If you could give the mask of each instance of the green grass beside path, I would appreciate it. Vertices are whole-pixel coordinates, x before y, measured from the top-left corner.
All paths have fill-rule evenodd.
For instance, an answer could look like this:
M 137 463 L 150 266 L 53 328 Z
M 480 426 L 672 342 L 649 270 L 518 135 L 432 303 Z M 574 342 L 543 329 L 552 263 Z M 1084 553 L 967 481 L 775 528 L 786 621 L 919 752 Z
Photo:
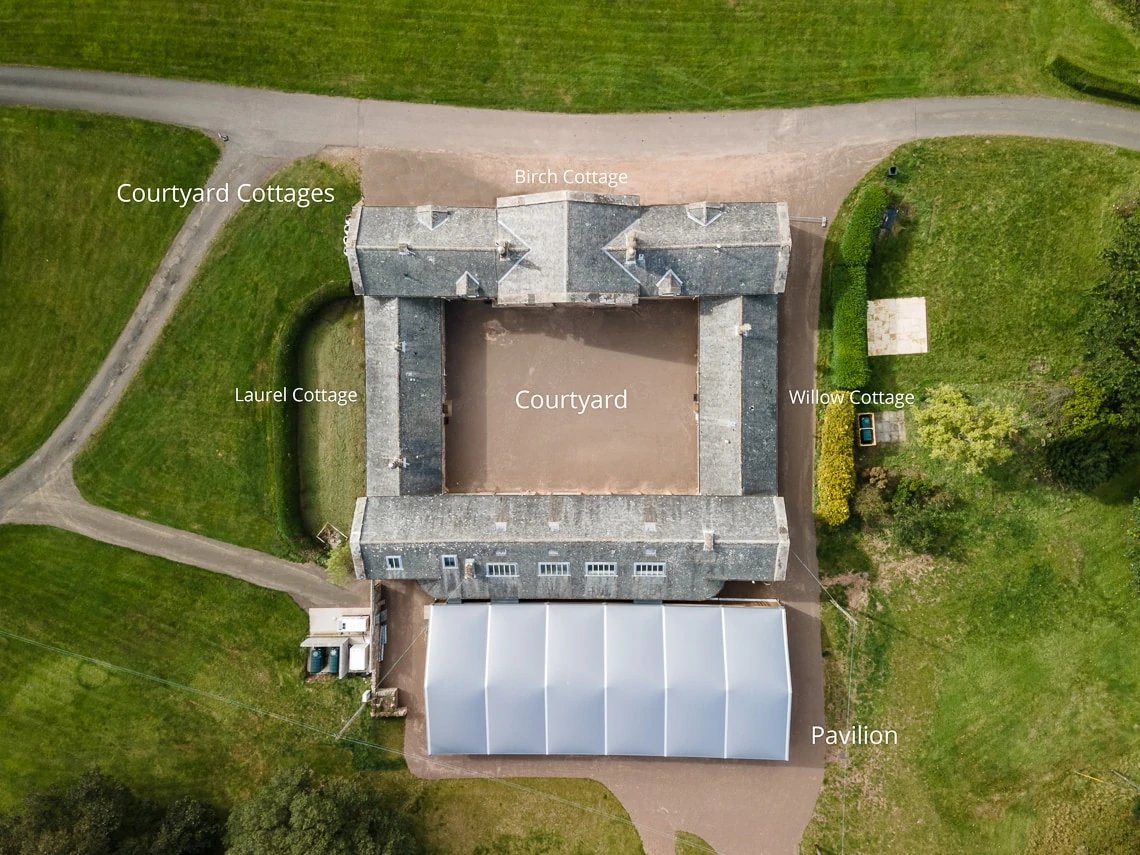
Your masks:
M 325 523 L 331 523 L 347 536 L 350 530 L 357 498 L 365 494 L 364 313 L 362 301 L 358 298 L 331 303 L 315 317 L 303 337 L 299 352 L 299 378 L 305 388 L 357 391 L 358 401 L 343 406 L 320 403 L 305 403 L 300 406 L 298 436 L 302 517 L 307 530 L 316 535 Z
M 296 454 L 295 436 L 285 420 L 296 403 L 236 403 L 235 391 L 276 389 L 284 382 L 281 363 L 296 360 L 295 344 L 281 340 L 300 333 L 294 321 L 316 297 L 351 294 L 348 268 L 341 249 L 344 218 L 360 194 L 355 179 L 338 167 L 310 159 L 290 166 L 274 177 L 272 184 L 334 188 L 336 202 L 301 208 L 288 204 L 249 204 L 237 213 L 217 240 L 160 339 L 109 419 L 76 461 L 74 477 L 88 500 L 123 512 L 275 554 L 293 556 L 296 548 L 281 525 L 282 503 L 297 501 Z
M 602 785 L 588 780 L 520 780 L 526 791 L 485 780 L 427 782 L 412 778 L 401 757 L 365 747 L 336 744 L 331 738 L 182 688 L 224 697 L 335 733 L 357 708 L 363 683 L 357 679 L 306 686 L 302 680 L 303 655 L 298 645 L 308 629 L 305 615 L 285 594 L 48 528 L 0 526 L 0 629 L 179 684 L 172 687 L 0 636 L 0 812 L 16 806 L 27 792 L 68 779 L 97 764 L 141 795 L 167 802 L 184 795 L 208 799 L 226 809 L 249 795 L 279 769 L 307 763 L 323 774 L 355 777 L 405 802 L 428 855 L 477 855 L 551 853 L 634 855 L 643 851 L 631 826 L 573 806 L 568 801 L 629 820 L 617 799 Z M 361 717 L 349 735 L 402 751 L 404 722 Z
M 919 394 L 943 381 L 1018 411 L 1020 428 L 1013 459 L 986 475 L 970 476 L 931 457 L 918 442 L 913 413 L 908 412 L 908 442 L 859 453 L 859 469 L 882 465 L 896 473 L 923 473 L 959 497 L 950 515 L 958 535 L 950 548 L 931 558 L 898 551 L 875 522 L 819 529 L 820 573 L 859 618 L 852 722 L 898 731 L 898 746 L 852 748 L 845 806 L 847 852 L 1125 853 L 1139 851 L 1140 825 L 1129 814 L 1136 792 L 1078 777 L 1079 772 L 1112 781 L 1112 768 L 1136 778 L 1140 765 L 1140 686 L 1140 603 L 1132 589 L 1124 548 L 1130 501 L 1140 487 L 1135 467 L 1089 495 L 1061 489 L 1046 479 L 1039 450 L 1060 385 L 1081 364 L 1080 309 L 1103 271 L 1099 254 L 1114 233 L 1113 204 L 1140 199 L 1140 154 L 1085 144 L 1024 139 L 974 138 L 911 143 L 894 152 L 867 180 L 881 181 L 886 163 L 898 164 L 901 177 L 889 187 L 902 197 L 899 234 L 879 240 L 869 271 L 869 297 L 926 297 L 930 353 L 872 358 L 868 390 Z M 842 726 L 847 699 L 847 623 L 825 603 L 829 727 Z M 834 761 L 801 851 L 840 852 L 843 773 Z M 870 587 L 853 586 L 839 576 L 868 573 Z
M 79 113 L 0 107 L 0 384 L 4 400 L 0 410 L 0 477 L 15 467 L 45 441 L 89 383 L 126 322 L 191 208 L 120 203 L 115 192 L 119 185 L 197 187 L 205 183 L 219 153 L 212 142 L 197 132 L 138 121 Z
M 489 107 L 580 112 L 734 109 L 947 94 L 1012 93 L 1073 94 L 1047 72 L 1047 63 L 1059 53 L 1129 79 L 1140 71 L 1136 38 L 1106 0 L 961 0 L 939 3 L 916 0 L 669 0 L 539 3 L 522 0 L 439 0 L 427 4 L 386 0 L 334 0 L 316 5 L 304 0 L 199 4 L 165 0 L 112 0 L 84 5 L 58 0 L 0 0 L 0 62 L 103 70 L 328 94 Z

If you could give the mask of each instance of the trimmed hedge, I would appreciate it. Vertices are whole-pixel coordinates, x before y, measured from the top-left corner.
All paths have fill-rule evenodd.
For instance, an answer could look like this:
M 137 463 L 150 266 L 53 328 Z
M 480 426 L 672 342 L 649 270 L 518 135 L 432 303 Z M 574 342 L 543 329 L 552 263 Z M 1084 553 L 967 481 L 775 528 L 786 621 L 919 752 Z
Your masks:
M 842 389 L 854 389 L 866 383 L 869 377 L 866 318 L 867 310 L 867 265 L 870 259 L 875 237 L 888 203 L 886 191 L 879 184 L 867 187 L 856 201 L 839 242 L 837 257 L 831 272 L 832 317 L 833 321 L 831 370 L 834 385 Z
M 317 544 L 304 527 L 300 504 L 300 482 L 298 436 L 298 406 L 289 402 L 274 405 L 268 420 L 269 486 L 270 500 L 275 516 L 275 524 L 280 537 L 299 551 L 295 557 L 310 557 Z M 293 310 L 279 328 L 274 341 L 272 367 L 272 388 L 291 388 L 300 385 L 299 374 L 298 348 L 303 334 L 321 310 L 332 302 L 352 296 L 351 287 L 343 283 L 324 285 L 305 297 Z
M 1048 66 L 1050 73 L 1063 84 L 1085 94 L 1124 103 L 1140 105 L 1140 86 L 1129 82 L 1113 79 L 1087 69 L 1062 56 L 1056 56 Z
M 841 401 L 831 401 L 825 409 L 821 431 L 820 451 L 816 474 L 818 501 L 817 513 L 822 521 L 831 526 L 839 526 L 850 518 L 850 500 L 855 491 L 856 483 L 854 457 L 854 427 L 855 409 L 850 397 L 845 395 Z

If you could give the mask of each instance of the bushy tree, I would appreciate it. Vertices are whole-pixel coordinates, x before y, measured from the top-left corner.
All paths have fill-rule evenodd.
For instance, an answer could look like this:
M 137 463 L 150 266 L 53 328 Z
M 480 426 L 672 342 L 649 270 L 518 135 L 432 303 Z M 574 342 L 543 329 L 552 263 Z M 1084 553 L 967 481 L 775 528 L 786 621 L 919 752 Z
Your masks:
M 349 544 L 345 542 L 330 551 L 326 564 L 326 570 L 329 581 L 335 584 L 347 584 L 355 578 L 355 573 L 351 551 Z
M 1006 460 L 1013 454 L 1008 442 L 1015 431 L 1015 414 L 1012 409 L 999 407 L 989 402 L 974 405 L 961 390 L 947 384 L 941 384 L 930 392 L 925 405 L 916 412 L 920 438 L 934 458 L 944 459 L 957 464 L 968 474 L 977 474 L 989 466 Z
M 226 826 L 227 855 L 413 855 L 419 848 L 408 829 L 405 817 L 376 793 L 353 781 L 338 779 L 318 782 L 310 768 L 296 768 L 279 773 L 250 800 L 236 806 Z
M 1045 460 L 1054 478 L 1066 486 L 1080 490 L 1092 489 L 1107 480 L 1119 471 L 1136 440 L 1124 416 L 1112 410 L 1109 397 L 1103 389 L 1087 378 L 1077 376 L 1069 384 L 1073 393 L 1061 408 L 1062 421 L 1055 436 L 1045 446 Z
M 208 803 L 184 798 L 172 804 L 166 811 L 154 833 L 150 855 L 209 855 L 220 851 L 224 830 L 224 823 L 218 810 Z
M 1118 235 L 1104 254 L 1109 273 L 1094 288 L 1086 303 L 1086 319 L 1084 333 L 1087 367 L 1090 375 L 1118 405 L 1121 412 L 1131 425 L 1140 424 L 1140 339 L 1140 212 L 1132 211 L 1122 216 Z
M 0 817 L 0 855 L 211 855 L 218 850 L 221 839 L 222 825 L 214 809 L 205 803 L 188 800 L 177 802 L 167 811 L 134 795 L 126 786 L 95 769 L 86 773 L 76 782 L 67 786 L 56 786 L 26 797 L 23 811 Z
M 922 477 L 907 476 L 900 479 L 891 500 L 892 532 L 895 542 L 899 547 L 920 553 L 938 554 L 949 550 L 957 538 L 959 520 L 954 511 L 956 500 L 952 493 L 931 483 Z

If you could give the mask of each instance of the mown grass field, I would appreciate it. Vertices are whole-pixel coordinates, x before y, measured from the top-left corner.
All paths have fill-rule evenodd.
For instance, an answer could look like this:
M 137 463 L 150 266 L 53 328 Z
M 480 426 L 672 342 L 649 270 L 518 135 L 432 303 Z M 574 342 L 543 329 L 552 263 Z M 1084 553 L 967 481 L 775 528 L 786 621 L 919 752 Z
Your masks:
M 217 149 L 205 136 L 188 130 L 105 116 L 4 107 L 0 109 L 0 386 L 4 391 L 4 404 L 0 409 L 0 477 L 20 463 L 49 436 L 95 373 L 125 323 L 190 209 L 120 203 L 115 189 L 124 182 L 145 186 L 199 186 L 205 182 L 217 157 Z
M 1123 16 L 1102 0 L 961 0 L 955 3 L 866 0 L 668 0 L 546 3 L 441 0 L 431 3 L 332 0 L 318 5 L 297 0 L 193 4 L 164 0 L 78 4 L 56 0 L 0 0 L 0 62 L 96 69 L 159 76 L 211 80 L 262 87 L 398 100 L 559 111 L 618 112 L 721 109 L 850 101 L 903 96 L 1011 92 L 1071 94 L 1045 73 L 1046 62 L 1059 52 L 1128 78 L 1140 71 L 1135 35 L 1121 23 Z
M 340 247 L 344 218 L 360 194 L 355 178 L 340 168 L 313 159 L 289 166 L 272 180 L 278 185 L 333 187 L 337 202 L 300 208 L 284 204 L 246 205 L 226 226 L 155 347 L 110 418 L 76 461 L 74 477 L 88 500 L 127 513 L 271 553 L 289 555 L 292 545 L 279 534 L 275 510 L 274 451 L 269 438 L 276 407 L 296 407 L 296 403 L 235 403 L 235 390 L 274 388 L 273 363 L 282 327 L 305 298 L 323 287 L 351 294 L 348 269 Z M 282 486 L 296 493 L 296 482 Z
M 688 832 L 680 831 L 675 834 L 675 855 L 693 855 L 700 852 L 706 853 L 714 851 L 708 843 L 698 836 Z
M 1140 771 L 1140 677 L 1134 658 L 1140 646 L 1140 601 L 1133 592 L 1123 551 L 1129 500 L 1140 490 L 1140 462 L 1092 495 L 1061 490 L 1045 481 L 1037 454 L 1048 390 L 1080 364 L 1079 321 L 1082 303 L 1102 270 L 1098 255 L 1113 233 L 1112 205 L 1140 195 L 1140 155 L 1092 145 L 997 138 L 945 140 L 903 146 L 884 163 L 898 163 L 902 175 L 892 189 L 903 198 L 902 232 L 880 241 L 871 266 L 870 297 L 926 296 L 931 353 L 871 359 L 873 390 L 917 393 L 944 380 L 979 397 L 1014 405 L 1022 415 L 1015 458 L 989 474 L 971 477 L 930 458 L 917 442 L 915 423 L 909 420 L 910 442 L 860 454 L 857 466 L 883 465 L 897 472 L 921 472 L 958 493 L 959 536 L 950 553 L 929 559 L 897 552 L 881 533 L 851 524 L 835 531 L 820 526 L 820 565 L 824 577 L 866 572 L 872 584 L 858 608 L 853 722 L 899 731 L 899 746 L 853 748 L 846 802 L 847 852 L 1124 853 L 1140 849 L 1140 825 L 1129 814 L 1135 792 L 1079 777 L 1078 771 L 1108 780 L 1114 768 L 1135 778 Z M 842 767 L 828 768 L 825 787 L 801 851 L 840 852 Z M 848 626 L 829 605 L 825 609 L 830 721 L 844 721 Z M 854 589 L 834 586 L 837 597 L 853 596 Z
M 208 799 L 225 808 L 246 797 L 278 769 L 308 763 L 322 774 L 358 777 L 405 803 L 428 855 L 567 853 L 635 855 L 642 851 L 637 834 L 626 824 L 565 804 L 566 800 L 629 819 L 619 802 L 599 783 L 583 780 L 520 781 L 529 788 L 554 795 L 563 802 L 484 780 L 425 782 L 412 778 L 401 757 L 360 746 L 347 746 L 312 731 L 188 691 L 185 686 L 336 732 L 357 708 L 362 682 L 351 680 L 315 685 L 302 683 L 303 656 L 298 646 L 308 627 L 305 615 L 286 595 L 48 528 L 0 526 L 0 629 L 176 683 L 167 686 L 0 636 L 0 811 L 14 807 L 27 791 L 72 778 L 95 764 L 146 796 L 167 801 L 186 795 Z M 402 748 L 403 723 L 364 718 L 348 735 L 387 747 Z
M 314 319 L 301 344 L 299 378 L 306 389 L 355 390 L 359 396 L 356 404 L 303 403 L 299 409 L 299 449 L 301 510 L 308 531 L 316 535 L 325 523 L 331 523 L 347 535 L 350 531 L 356 499 L 365 494 L 365 438 L 363 304 L 358 299 L 339 301 L 328 306 Z

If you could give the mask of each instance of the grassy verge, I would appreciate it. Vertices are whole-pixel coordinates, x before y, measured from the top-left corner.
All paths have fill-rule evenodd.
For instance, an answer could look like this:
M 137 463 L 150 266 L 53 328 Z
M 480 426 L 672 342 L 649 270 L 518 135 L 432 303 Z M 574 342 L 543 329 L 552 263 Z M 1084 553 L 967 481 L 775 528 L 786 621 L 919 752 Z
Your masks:
M 692 855 L 697 852 L 708 853 L 714 851 L 708 843 L 696 835 L 688 832 L 680 831 L 675 834 L 675 855 Z
M 1134 105 L 1140 103 L 1140 86 L 1130 82 L 1116 79 L 1080 65 L 1062 56 L 1057 56 L 1049 65 L 1050 72 L 1061 82 L 1079 92 L 1092 96 Z
M 228 807 L 252 792 L 278 769 L 307 762 L 322 773 L 356 777 L 410 803 L 416 828 L 428 852 L 455 855 L 506 853 L 641 853 L 640 842 L 632 827 L 568 805 L 566 800 L 629 819 L 615 798 L 599 783 L 577 780 L 520 781 L 529 788 L 557 795 L 561 802 L 485 780 L 425 782 L 412 778 L 399 756 L 357 746 L 342 746 L 314 732 L 169 685 L 162 685 L 0 636 L 0 811 L 15 806 L 27 791 L 70 778 L 96 763 L 146 796 L 166 801 L 188 794 Z M 352 680 L 309 686 L 301 682 L 303 658 L 298 645 L 308 626 L 304 615 L 287 596 L 238 581 L 45 528 L 6 526 L 0 528 L 0 629 L 73 651 L 336 732 L 357 707 L 361 682 Z M 403 747 L 403 723 L 363 718 L 350 735 L 391 748 Z
M 307 531 L 315 535 L 325 523 L 331 523 L 346 534 L 350 531 L 356 499 L 365 492 L 365 449 L 363 307 L 359 300 L 345 300 L 326 306 L 316 317 L 301 341 L 299 364 L 300 384 L 309 389 L 355 390 L 359 396 L 358 403 L 342 406 L 325 403 L 301 403 L 299 417 L 299 454 L 302 514 Z
M 94 374 L 129 317 L 190 208 L 121 203 L 115 193 L 119 185 L 196 187 L 205 182 L 217 157 L 217 149 L 206 137 L 191 131 L 143 122 L 88 114 L 0 107 L 0 308 L 0 382 L 5 399 L 0 411 L 0 477 L 30 455 L 60 422 Z
M 858 523 L 820 531 L 819 564 L 831 591 L 858 616 L 854 663 L 846 662 L 850 629 L 835 609 L 825 608 L 829 721 L 843 725 L 849 663 L 854 671 L 853 722 L 899 731 L 899 746 L 852 748 L 846 795 L 846 851 L 887 852 L 1125 852 L 1140 846 L 1140 825 L 1131 820 L 1129 793 L 1076 775 L 1112 778 L 1109 769 L 1140 770 L 1140 681 L 1132 660 L 1140 642 L 1140 609 L 1130 586 L 1124 546 L 1130 499 L 1140 485 L 1129 472 L 1090 495 L 1057 489 L 1044 479 L 1037 451 L 1048 393 L 1080 363 L 1079 318 L 1085 296 L 1102 271 L 1098 253 L 1111 236 L 1113 204 L 1140 192 L 1140 155 L 1102 147 L 1021 139 L 961 139 L 906 145 L 888 158 L 902 170 L 895 188 L 904 200 L 901 232 L 878 246 L 869 275 L 870 297 L 926 296 L 931 353 L 871 359 L 871 390 L 918 393 L 940 382 L 954 383 L 986 399 L 1013 405 L 1022 415 L 1022 441 L 1013 460 L 988 475 L 969 476 L 929 458 L 908 424 L 911 442 L 860 453 L 859 467 L 925 473 L 960 497 L 954 513 L 959 534 L 950 553 L 925 558 L 891 548 L 888 529 Z M 839 852 L 843 805 L 841 765 L 830 764 L 815 818 L 801 850 Z
M 0 1 L 0 62 L 96 69 L 364 97 L 543 110 L 619 112 L 671 109 L 721 109 L 862 100 L 901 96 L 1014 92 L 1068 92 L 1044 68 L 1057 52 L 1134 74 L 1140 67 L 1135 37 L 1106 3 L 1095 0 L 967 0 L 937 4 L 913 0 L 825 0 L 810 5 L 796 0 L 664 0 L 599 4 L 584 0 L 538 6 L 519 0 L 467 2 L 448 0 L 427 4 L 331 0 L 316 11 L 303 0 L 264 3 L 188 4 L 162 0 L 77 5 L 64 0 Z
M 333 186 L 337 202 L 303 209 L 283 204 L 248 205 L 227 225 L 148 360 L 103 428 L 77 459 L 74 476 L 88 500 L 131 514 L 276 554 L 294 555 L 305 546 L 297 496 L 296 405 L 292 403 L 236 403 L 235 390 L 267 390 L 289 385 L 296 372 L 296 342 L 310 318 L 323 303 L 351 294 L 347 268 L 340 248 L 344 217 L 359 193 L 355 180 L 341 169 L 318 161 L 305 161 L 289 167 L 272 180 L 284 186 Z

